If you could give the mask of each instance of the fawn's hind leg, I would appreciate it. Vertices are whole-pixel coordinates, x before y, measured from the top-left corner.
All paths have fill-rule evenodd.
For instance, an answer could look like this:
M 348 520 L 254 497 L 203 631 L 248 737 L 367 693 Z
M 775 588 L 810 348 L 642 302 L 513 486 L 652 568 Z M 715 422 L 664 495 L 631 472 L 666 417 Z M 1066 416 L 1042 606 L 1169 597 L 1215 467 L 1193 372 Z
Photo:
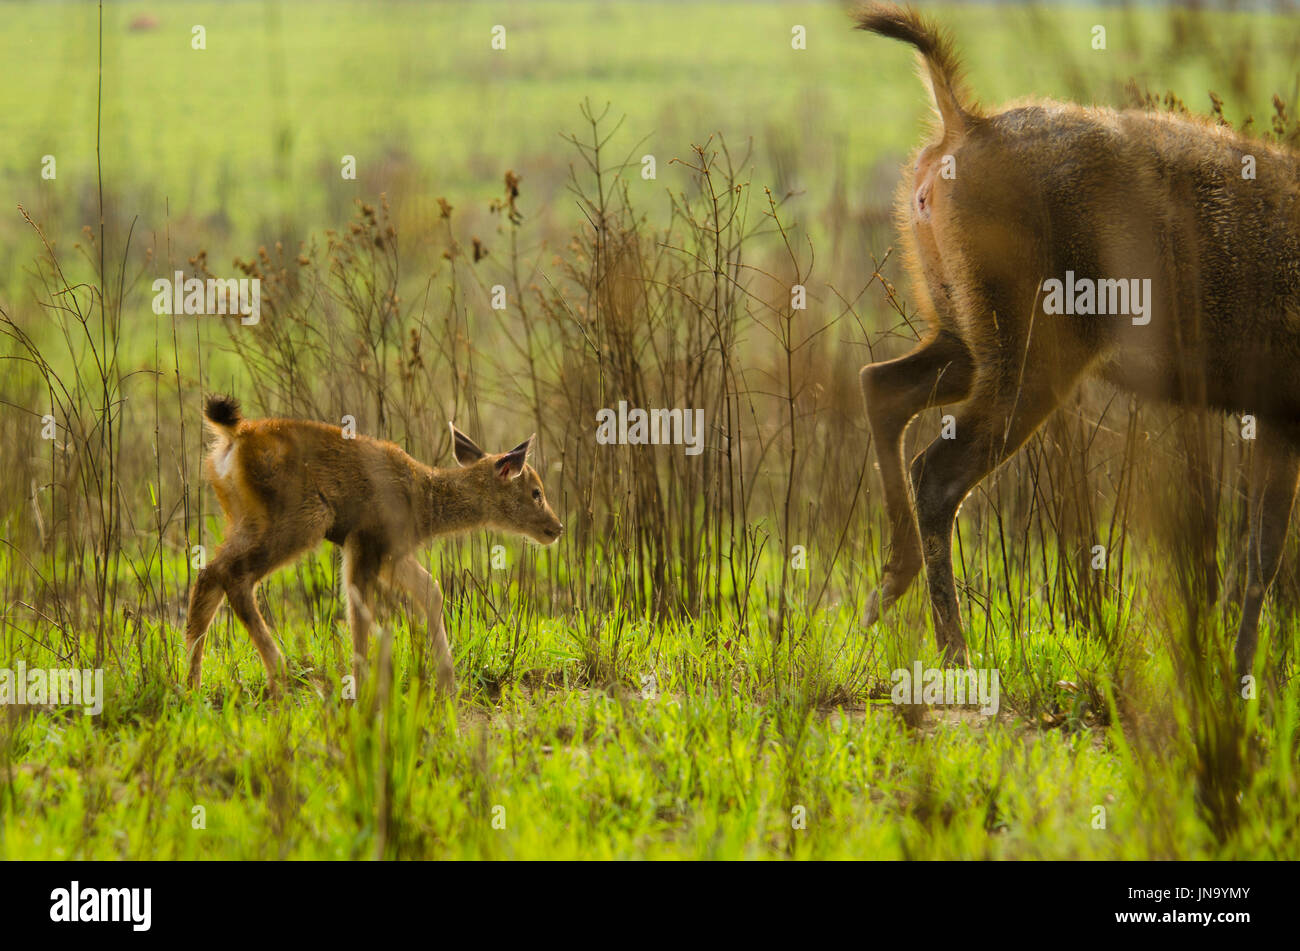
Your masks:
M 407 555 L 393 565 L 392 578 L 395 585 L 408 593 L 425 616 L 435 656 L 437 684 L 438 690 L 446 696 L 454 696 L 456 688 L 453 658 L 450 650 L 442 614 L 443 597 L 439 584 L 426 569 L 422 567 L 413 555 Z
M 190 594 L 185 633 L 188 668 L 187 683 L 192 690 L 201 687 L 203 654 L 208 630 L 226 592 L 218 573 L 210 564 L 199 571 Z
M 186 630 L 190 687 L 197 688 L 201 683 L 202 656 L 208 630 L 224 593 L 236 616 L 247 629 L 266 670 L 268 690 L 277 694 L 286 674 L 284 659 L 256 604 L 255 593 L 258 584 L 269 572 L 315 547 L 324 537 L 324 523 L 319 519 L 305 521 L 297 534 L 278 535 L 261 525 L 243 528 L 221 546 L 212 560 L 199 574 L 192 592 Z
M 1249 530 L 1246 585 L 1235 649 L 1237 676 L 1242 678 L 1251 673 L 1256 649 L 1260 614 L 1265 596 L 1277 572 L 1285 544 L 1300 468 L 1300 452 L 1280 434 L 1261 423 L 1254 451 L 1253 467 L 1250 475 Z
M 266 672 L 268 690 L 273 696 L 279 693 L 287 675 L 285 661 L 256 603 L 255 594 L 257 581 L 247 581 L 233 587 L 227 594 L 231 609 L 247 629 L 261 658 Z
M 186 628 L 188 663 L 188 683 L 191 688 L 201 687 L 203 653 L 209 628 L 224 596 L 229 602 L 232 610 L 249 632 L 266 670 L 269 690 L 274 694 L 284 671 L 283 659 L 256 605 L 253 594 L 258 581 L 276 564 L 272 551 L 262 537 L 250 535 L 236 535 L 223 544 L 211 562 L 199 572 L 192 590 Z
M 973 380 L 973 364 L 968 349 L 956 336 L 945 331 L 901 358 L 863 367 L 860 378 L 883 485 L 891 532 L 889 554 L 879 588 L 869 598 L 863 624 L 872 625 L 906 590 L 922 565 L 921 545 L 903 463 L 903 435 L 910 421 L 921 411 L 935 405 L 960 402 L 966 397 Z

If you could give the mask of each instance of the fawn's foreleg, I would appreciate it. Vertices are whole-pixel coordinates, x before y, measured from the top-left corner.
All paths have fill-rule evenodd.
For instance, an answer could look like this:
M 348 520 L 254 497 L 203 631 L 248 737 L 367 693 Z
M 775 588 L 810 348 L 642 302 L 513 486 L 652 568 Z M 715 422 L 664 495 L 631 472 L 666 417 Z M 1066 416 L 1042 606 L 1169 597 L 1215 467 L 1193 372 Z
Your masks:
M 442 615 L 443 597 L 439 584 L 432 576 L 411 554 L 401 559 L 394 565 L 392 578 L 395 584 L 410 595 L 426 618 L 430 638 L 435 655 L 437 687 L 440 692 L 448 696 L 455 696 L 456 686 L 453 660 Z

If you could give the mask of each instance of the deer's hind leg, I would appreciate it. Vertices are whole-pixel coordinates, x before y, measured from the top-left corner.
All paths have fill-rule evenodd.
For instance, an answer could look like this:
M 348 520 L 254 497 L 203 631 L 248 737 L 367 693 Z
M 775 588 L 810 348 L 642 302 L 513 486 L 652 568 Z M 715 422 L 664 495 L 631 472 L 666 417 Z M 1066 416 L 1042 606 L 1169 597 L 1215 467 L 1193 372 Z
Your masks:
M 375 539 L 360 532 L 354 532 L 346 538 L 343 544 L 342 583 L 353 647 L 352 668 L 355 687 L 359 688 L 365 673 L 370 631 L 373 618 L 373 596 L 376 583 L 379 579 L 386 549 Z
M 1237 678 L 1242 678 L 1252 672 L 1257 642 L 1259 621 L 1264 599 L 1279 567 L 1289 525 L 1300 469 L 1300 452 L 1280 434 L 1262 423 L 1256 443 L 1250 479 L 1249 530 L 1246 585 L 1235 649 Z
M 391 579 L 395 586 L 408 593 L 426 619 L 437 670 L 437 685 L 439 692 L 447 696 L 454 696 L 456 688 L 453 660 L 442 615 L 443 597 L 439 584 L 413 555 L 406 555 L 393 565 Z
M 889 610 L 909 586 L 922 565 L 921 543 L 903 464 L 903 435 L 909 423 L 918 413 L 932 406 L 963 401 L 972 385 L 974 366 L 969 349 L 956 335 L 944 330 L 902 358 L 863 367 L 860 378 L 882 481 L 891 531 L 889 554 L 879 588 L 870 596 L 863 623 L 868 626 Z
M 911 475 L 915 491 L 918 522 L 937 642 L 948 663 L 966 663 L 966 651 L 952 565 L 952 537 L 956 515 L 962 502 L 984 477 L 1011 456 L 1074 388 L 1090 362 L 1087 348 L 1041 324 L 1024 335 L 1028 341 L 1022 355 L 1006 355 L 977 381 L 968 400 L 957 411 L 953 439 L 938 438 L 913 460 Z

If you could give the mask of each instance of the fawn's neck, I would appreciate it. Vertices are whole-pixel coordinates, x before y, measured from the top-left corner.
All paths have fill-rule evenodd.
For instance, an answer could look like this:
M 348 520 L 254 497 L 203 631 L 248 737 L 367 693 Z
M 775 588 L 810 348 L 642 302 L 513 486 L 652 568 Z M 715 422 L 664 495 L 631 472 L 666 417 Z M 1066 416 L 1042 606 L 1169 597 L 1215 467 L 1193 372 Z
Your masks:
M 422 514 L 420 527 L 424 536 L 429 537 L 467 531 L 484 525 L 485 519 L 481 488 L 473 482 L 471 470 L 463 468 L 451 469 L 430 469 L 426 475 L 425 507 Z

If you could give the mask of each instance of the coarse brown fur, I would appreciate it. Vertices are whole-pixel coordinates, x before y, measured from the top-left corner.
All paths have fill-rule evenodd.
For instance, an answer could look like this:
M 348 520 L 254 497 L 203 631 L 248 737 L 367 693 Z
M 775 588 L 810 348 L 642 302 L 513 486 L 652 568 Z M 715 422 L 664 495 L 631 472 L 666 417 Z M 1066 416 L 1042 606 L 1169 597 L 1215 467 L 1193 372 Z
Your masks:
M 1247 583 L 1236 647 L 1238 674 L 1252 672 L 1261 604 L 1278 568 L 1300 469 L 1300 163 L 1290 151 L 1193 118 L 1134 110 L 1118 111 L 1038 99 L 988 114 L 965 102 L 951 44 L 917 13 L 877 3 L 857 12 L 858 28 L 907 41 L 919 49 L 940 121 L 933 140 L 919 150 L 899 192 L 898 215 L 910 273 L 930 331 L 911 354 L 862 368 L 861 379 L 891 522 L 891 548 L 880 587 L 867 605 L 867 624 L 889 609 L 924 565 L 938 643 L 950 660 L 964 660 L 966 651 L 951 564 L 952 525 L 959 505 L 980 480 L 1014 453 L 1085 376 L 1096 376 L 1136 393 L 1188 407 L 1251 414 L 1259 421 L 1251 488 Z M 1150 279 L 1147 319 L 1047 312 L 1045 282 L 1069 273 L 1098 281 Z M 904 470 L 901 436 L 919 411 L 940 404 L 957 404 L 955 439 L 936 439 Z M 1253 157 L 1255 176 L 1242 175 Z
M 260 654 L 273 692 L 285 675 L 283 658 L 254 601 L 255 587 L 271 570 L 295 560 L 327 539 L 343 548 L 343 587 L 353 639 L 353 674 L 360 681 L 372 614 L 368 604 L 378 583 L 409 593 L 428 620 L 440 690 L 450 694 L 456 689 L 452 660 L 441 615 L 442 595 L 438 584 L 413 555 L 418 546 L 431 537 L 483 527 L 520 533 L 544 545 L 556 541 L 564 528 L 548 504 L 537 472 L 526 462 L 534 437 L 508 452 L 489 456 L 453 425 L 454 455 L 461 468 L 435 469 L 416 461 L 394 444 L 360 435 L 345 435 L 340 427 L 309 421 L 285 419 L 246 420 L 230 397 L 210 397 L 205 404 L 205 425 L 214 436 L 204 469 L 226 517 L 226 539 L 192 585 L 186 629 L 190 687 L 200 687 L 205 635 L 223 598 L 248 630 Z

